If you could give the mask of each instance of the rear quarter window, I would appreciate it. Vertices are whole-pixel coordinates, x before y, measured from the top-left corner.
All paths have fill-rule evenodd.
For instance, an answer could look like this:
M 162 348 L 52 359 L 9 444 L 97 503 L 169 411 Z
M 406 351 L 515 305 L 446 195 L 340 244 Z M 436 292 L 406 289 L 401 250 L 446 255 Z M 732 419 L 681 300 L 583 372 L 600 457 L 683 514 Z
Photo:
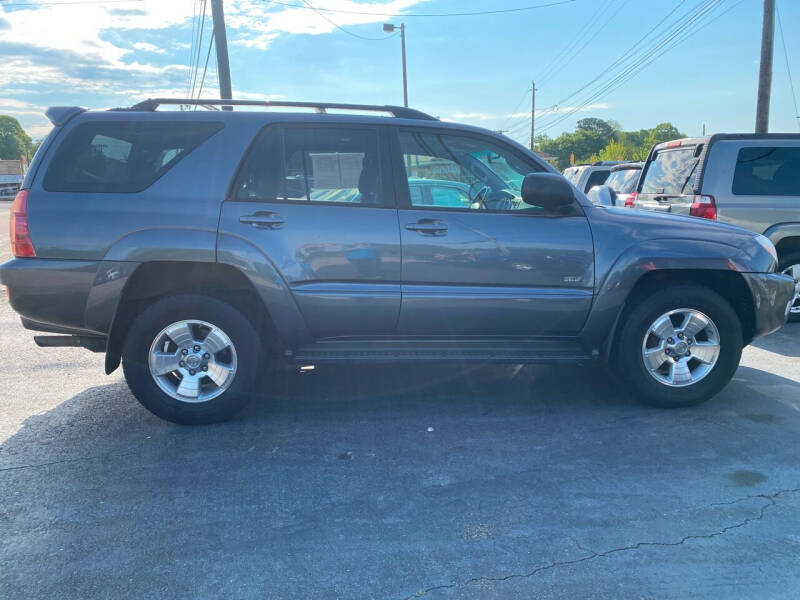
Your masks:
M 800 147 L 747 147 L 739 150 L 733 180 L 733 194 L 741 195 L 800 196 Z
M 588 192 L 591 188 L 596 186 L 603 185 L 607 179 L 610 171 L 601 169 L 593 172 L 589 175 L 588 179 L 584 188 L 584 192 Z
M 223 127 L 221 122 L 190 122 L 134 121 L 116 122 L 90 122 L 78 125 L 70 131 L 58 148 L 50 164 L 44 179 L 44 189 L 53 192 L 130 193 L 142 191 L 152 184 L 199 145 Z

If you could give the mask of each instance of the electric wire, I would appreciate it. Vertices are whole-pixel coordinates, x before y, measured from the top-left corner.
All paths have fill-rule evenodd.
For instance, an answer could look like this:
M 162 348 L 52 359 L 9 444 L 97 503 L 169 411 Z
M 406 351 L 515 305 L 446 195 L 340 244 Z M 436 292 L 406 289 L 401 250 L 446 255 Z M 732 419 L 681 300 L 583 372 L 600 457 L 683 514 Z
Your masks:
M 790 67 L 790 63 L 783 30 L 779 9 L 776 2 L 776 12 L 777 22 L 783 49 L 788 79 L 794 106 L 795 119 L 799 130 L 800 128 L 800 111 L 798 111 L 798 105 Z
M 197 48 L 197 55 L 196 59 L 193 79 L 189 97 L 190 99 L 194 97 L 194 91 L 196 87 L 197 77 L 199 69 L 199 63 L 204 33 L 206 13 L 207 4 L 207 0 L 202 0 L 201 17 L 199 29 Z
M 445 13 L 389 13 L 358 11 L 341 9 L 333 9 L 311 6 L 304 0 L 302 0 L 307 6 L 275 0 L 265 0 L 269 3 L 294 8 L 310 8 L 318 12 L 322 12 L 382 17 L 387 17 L 398 16 L 416 18 L 431 17 L 429 18 L 476 16 L 521 12 L 572 3 L 578 0 L 556 0 L 546 3 L 526 6 L 508 9 L 500 9 L 480 11 Z
M 381 37 L 370 37 L 361 35 L 353 32 L 341 26 L 325 15 L 312 5 L 306 0 L 302 0 L 305 4 L 319 16 L 339 30 L 356 38 L 369 41 L 380 41 L 389 39 L 395 37 L 397 33 Z
M 215 33 L 213 30 L 210 38 L 209 42 L 207 55 L 205 60 L 205 64 L 199 88 L 198 93 L 197 99 L 200 100 L 202 92 L 208 66 L 212 48 L 214 45 Z M 194 104 L 194 109 L 196 112 L 198 104 Z

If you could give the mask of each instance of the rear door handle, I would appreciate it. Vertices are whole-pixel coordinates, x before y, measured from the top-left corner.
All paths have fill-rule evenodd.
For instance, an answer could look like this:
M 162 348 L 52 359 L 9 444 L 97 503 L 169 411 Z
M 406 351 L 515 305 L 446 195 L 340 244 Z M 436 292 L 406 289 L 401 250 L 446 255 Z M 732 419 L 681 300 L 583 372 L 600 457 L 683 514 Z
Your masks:
M 409 223 L 405 225 L 405 229 L 411 231 L 415 231 L 423 235 L 433 235 L 435 236 L 444 235 L 448 229 L 447 224 L 442 221 L 434 219 L 421 219 L 420 221 L 413 223 Z
M 277 229 L 283 226 L 285 222 L 282 216 L 277 213 L 271 212 L 257 212 L 251 215 L 239 216 L 239 222 L 245 224 L 249 224 L 254 227 L 268 229 Z

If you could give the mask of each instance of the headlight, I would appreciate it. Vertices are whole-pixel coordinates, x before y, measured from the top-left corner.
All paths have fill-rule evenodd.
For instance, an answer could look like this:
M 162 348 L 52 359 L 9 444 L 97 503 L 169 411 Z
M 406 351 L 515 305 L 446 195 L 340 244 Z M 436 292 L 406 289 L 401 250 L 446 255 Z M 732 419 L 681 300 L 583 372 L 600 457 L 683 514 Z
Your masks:
M 766 237 L 762 235 L 757 235 L 754 240 L 761 245 L 773 258 L 777 262 L 778 258 L 777 251 L 773 243 Z

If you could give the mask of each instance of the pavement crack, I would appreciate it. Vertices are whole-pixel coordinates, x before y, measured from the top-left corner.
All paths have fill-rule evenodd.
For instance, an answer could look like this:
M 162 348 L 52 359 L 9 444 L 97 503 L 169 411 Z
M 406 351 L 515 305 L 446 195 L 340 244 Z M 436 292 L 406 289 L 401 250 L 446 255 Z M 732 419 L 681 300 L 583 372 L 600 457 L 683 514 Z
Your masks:
M 538 567 L 527 573 L 513 574 L 501 577 L 474 577 L 461 582 L 433 586 L 404 598 L 404 600 L 412 600 L 438 590 L 451 589 L 481 582 L 490 583 L 502 582 L 514 579 L 525 579 L 555 568 L 578 564 L 618 553 L 637 550 L 644 547 L 678 547 L 691 540 L 710 539 L 723 535 L 729 531 L 743 527 L 750 523 L 762 520 L 768 508 L 776 505 L 775 498 L 781 495 L 800 492 L 800 488 L 778 490 L 771 494 L 761 494 L 744 497 L 728 502 L 713 503 L 709 506 L 733 504 L 749 499 L 763 499 L 767 501 L 760 508 L 756 516 L 747 518 L 716 531 L 706 534 L 691 534 L 673 542 L 651 541 L 638 542 L 631 545 L 611 549 L 601 552 L 595 552 L 582 546 L 577 539 L 571 538 L 574 544 L 580 549 L 588 554 L 577 559 L 555 561 L 543 566 Z

